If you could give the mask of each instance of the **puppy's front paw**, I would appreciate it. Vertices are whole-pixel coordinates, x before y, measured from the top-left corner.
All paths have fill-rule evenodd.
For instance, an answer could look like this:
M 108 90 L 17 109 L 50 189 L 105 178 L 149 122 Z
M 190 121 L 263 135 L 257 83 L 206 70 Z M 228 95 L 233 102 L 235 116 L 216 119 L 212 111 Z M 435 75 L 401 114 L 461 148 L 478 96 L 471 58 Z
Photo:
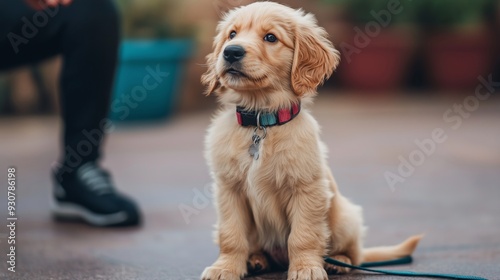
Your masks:
M 241 276 L 234 272 L 228 269 L 224 269 L 212 266 L 205 268 L 205 269 L 202 274 L 201 279 L 204 280 L 240 280 Z
M 320 266 L 314 266 L 310 267 L 304 267 L 296 269 L 295 269 L 291 267 L 288 272 L 288 275 L 287 280 L 328 280 L 328 277 L 324 268 Z
M 325 262 L 325 270 L 326 270 L 328 274 L 344 274 L 350 272 L 351 269 L 346 267 L 342 267 L 331 264 Z M 346 256 L 342 255 L 336 255 L 338 256 L 334 256 L 330 257 L 332 258 L 339 261 L 344 263 L 351 264 L 351 260 Z

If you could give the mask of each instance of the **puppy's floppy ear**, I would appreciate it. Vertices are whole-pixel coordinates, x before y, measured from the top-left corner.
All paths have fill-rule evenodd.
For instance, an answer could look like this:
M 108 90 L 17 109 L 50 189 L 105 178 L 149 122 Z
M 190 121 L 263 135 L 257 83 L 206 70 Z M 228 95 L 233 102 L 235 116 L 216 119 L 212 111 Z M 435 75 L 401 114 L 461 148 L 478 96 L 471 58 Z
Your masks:
M 298 12 L 302 13 L 301 20 L 296 23 L 295 34 L 295 38 L 294 55 L 291 74 L 291 83 L 293 91 L 300 96 L 307 94 L 314 94 L 318 86 L 322 84 L 325 80 L 329 78 L 337 66 L 340 60 L 339 52 L 334 48 L 332 44 L 327 38 L 328 35 L 324 29 L 317 26 L 315 18 L 312 14 L 304 14 L 299 10 Z
M 220 83 L 219 78 L 216 72 L 216 66 L 217 60 L 224 42 L 224 35 L 222 31 L 224 22 L 220 22 L 217 28 L 217 34 L 214 39 L 213 45 L 213 49 L 212 53 L 208 54 L 206 58 L 208 68 L 206 72 L 202 75 L 201 80 L 202 84 L 207 87 L 205 93 L 207 96 L 214 92 L 214 91 L 220 87 Z

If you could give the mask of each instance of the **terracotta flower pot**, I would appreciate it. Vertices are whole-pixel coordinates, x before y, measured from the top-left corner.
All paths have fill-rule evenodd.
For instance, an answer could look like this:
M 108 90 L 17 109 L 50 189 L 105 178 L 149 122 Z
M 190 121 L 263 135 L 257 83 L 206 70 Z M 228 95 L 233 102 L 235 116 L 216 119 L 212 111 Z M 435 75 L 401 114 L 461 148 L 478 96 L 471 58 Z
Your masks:
M 413 41 L 406 36 L 401 36 L 399 32 L 383 31 L 378 36 L 372 37 L 370 43 L 362 48 L 358 48 L 359 52 L 351 54 L 348 58 L 344 56 L 339 71 L 339 75 L 343 85 L 349 88 L 355 89 L 375 91 L 390 90 L 400 88 L 404 82 L 407 72 L 409 61 L 413 52 L 414 46 Z M 354 37 L 350 46 L 356 46 Z M 347 52 L 342 55 L 349 55 Z
M 492 70 L 494 61 L 492 52 L 493 40 L 491 34 L 485 31 L 473 33 L 441 33 L 432 35 L 427 45 L 427 49 L 426 53 L 429 72 L 429 76 L 434 85 L 442 90 L 473 90 L 478 84 L 478 76 L 483 75 L 488 75 Z

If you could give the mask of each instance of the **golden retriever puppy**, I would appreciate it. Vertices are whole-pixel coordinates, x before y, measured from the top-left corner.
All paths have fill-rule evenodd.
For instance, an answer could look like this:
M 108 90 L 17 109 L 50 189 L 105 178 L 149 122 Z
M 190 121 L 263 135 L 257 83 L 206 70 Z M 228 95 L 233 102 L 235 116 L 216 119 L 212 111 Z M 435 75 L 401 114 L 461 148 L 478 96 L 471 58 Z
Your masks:
M 207 87 L 207 94 L 216 93 L 222 107 L 213 120 L 206 137 L 206 156 L 213 177 L 218 219 L 215 238 L 220 247 L 220 255 L 213 265 L 205 269 L 202 275 L 203 280 L 239 279 L 248 273 L 268 270 L 270 259 L 288 268 L 288 280 L 302 279 L 327 280 L 327 272 L 346 273 L 348 269 L 325 264 L 322 257 L 327 255 L 341 261 L 357 265 L 364 261 L 381 261 L 411 254 L 420 240 L 418 235 L 396 246 L 362 249 L 363 228 L 362 209 L 341 195 L 327 164 L 327 150 L 319 138 L 320 127 L 305 107 L 309 104 L 319 85 L 331 75 L 339 62 L 339 54 L 328 39 L 325 30 L 317 26 L 314 15 L 271 2 L 258 2 L 231 10 L 218 25 L 212 53 L 207 56 L 208 70 L 202 77 L 202 81 Z

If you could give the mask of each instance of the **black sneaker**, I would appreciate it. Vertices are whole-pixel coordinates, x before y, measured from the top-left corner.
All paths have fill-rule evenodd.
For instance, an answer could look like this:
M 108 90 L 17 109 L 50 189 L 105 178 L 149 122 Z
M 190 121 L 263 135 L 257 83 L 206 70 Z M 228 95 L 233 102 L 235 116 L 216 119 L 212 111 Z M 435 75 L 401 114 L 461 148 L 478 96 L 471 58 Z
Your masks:
M 54 195 L 55 199 L 52 209 L 53 214 L 57 218 L 70 219 L 82 219 L 91 225 L 103 227 L 108 226 L 131 226 L 138 225 L 141 219 L 139 210 L 137 206 L 132 200 L 117 192 L 113 186 L 109 173 L 102 169 L 93 162 L 88 162 L 83 165 L 73 172 L 61 174 L 61 169 L 57 170 L 53 173 L 54 183 Z

